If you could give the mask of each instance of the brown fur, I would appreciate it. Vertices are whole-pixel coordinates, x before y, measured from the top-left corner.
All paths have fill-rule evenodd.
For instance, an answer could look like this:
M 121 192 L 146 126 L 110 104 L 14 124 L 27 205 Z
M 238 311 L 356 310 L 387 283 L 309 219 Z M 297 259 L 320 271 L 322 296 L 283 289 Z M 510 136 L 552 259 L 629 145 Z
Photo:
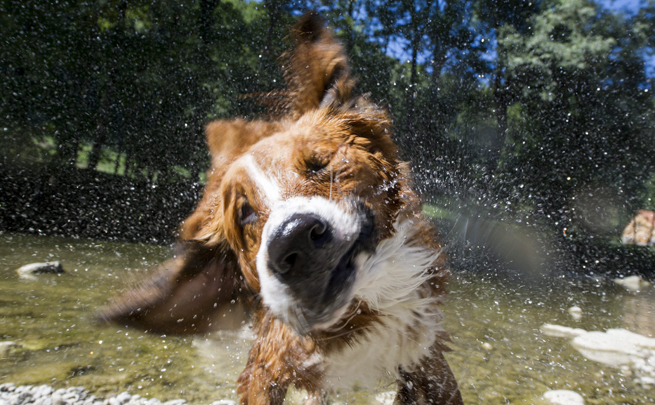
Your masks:
M 412 218 L 418 228 L 415 242 L 436 250 L 439 246 L 433 231 L 422 216 L 420 200 L 410 188 L 407 166 L 399 161 L 397 148 L 390 137 L 391 123 L 387 113 L 362 97 L 353 96 L 354 82 L 342 47 L 323 26 L 323 21 L 311 13 L 304 16 L 292 31 L 296 49 L 285 56 L 288 86 L 285 117 L 276 121 L 216 121 L 206 127 L 207 142 L 212 155 L 212 165 L 203 197 L 195 211 L 181 226 L 178 256 L 165 264 L 155 276 L 113 302 L 101 313 L 104 319 L 160 332 L 197 333 L 219 327 L 239 326 L 246 308 L 250 312 L 257 338 L 251 350 L 246 368 L 238 379 L 241 404 L 281 404 L 290 385 L 307 390 L 313 403 L 320 403 L 324 397 L 321 364 L 309 362 L 314 354 L 327 355 L 355 342 L 369 328 L 380 321 L 380 316 L 363 302 L 352 302 L 345 317 L 330 328 L 301 336 L 271 314 L 258 298 L 260 284 L 255 263 L 263 228 L 269 213 L 245 167 L 237 161 L 247 153 L 263 168 L 275 167 L 283 200 L 295 196 L 317 196 L 338 200 L 354 195 L 372 210 L 380 241 L 394 234 L 394 221 L 401 217 Z M 402 404 L 456 404 L 462 401 L 455 380 L 442 354 L 449 337 L 444 333 L 439 336 L 429 356 L 412 370 L 402 370 L 398 400 Z M 420 289 L 425 297 L 443 295 L 447 272 L 435 270 L 444 264 L 435 262 L 433 278 Z M 241 213 L 246 203 L 257 215 L 257 221 L 242 223 Z

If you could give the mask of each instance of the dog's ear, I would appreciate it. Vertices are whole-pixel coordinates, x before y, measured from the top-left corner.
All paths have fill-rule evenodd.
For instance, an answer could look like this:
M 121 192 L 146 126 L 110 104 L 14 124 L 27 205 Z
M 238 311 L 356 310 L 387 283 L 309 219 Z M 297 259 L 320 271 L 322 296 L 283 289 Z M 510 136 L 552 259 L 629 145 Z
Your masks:
M 207 141 L 212 157 L 212 166 L 208 173 L 208 179 L 203 196 L 196 209 L 181 225 L 177 257 L 162 264 L 150 278 L 142 282 L 138 287 L 123 294 L 101 311 L 100 318 L 106 321 L 138 327 L 149 331 L 180 334 L 197 333 L 211 330 L 238 327 L 245 318 L 245 309 L 250 306 L 252 295 L 240 270 L 236 256 L 225 239 L 222 199 L 220 189 L 224 175 L 231 163 L 262 138 L 269 136 L 278 129 L 280 124 L 262 121 L 247 122 L 243 120 L 214 121 L 206 126 Z
M 289 102 L 292 113 L 301 114 L 316 108 L 331 106 L 339 107 L 352 101 L 352 92 L 355 81 L 351 77 L 349 64 L 342 45 L 336 40 L 331 32 L 326 26 L 325 21 L 315 12 L 308 12 L 302 16 L 292 30 L 291 36 L 294 43 L 294 49 L 283 56 L 283 60 L 286 59 L 285 76 L 290 89 Z
M 264 121 L 247 121 L 240 119 L 233 120 L 219 120 L 209 123 L 205 128 L 206 139 L 212 158 L 212 166 L 209 173 L 217 173 L 221 176 L 223 175 L 225 166 L 244 153 L 248 148 L 262 139 L 271 135 L 279 129 L 280 124 L 276 122 Z
M 209 123 L 205 129 L 207 142 L 212 158 L 211 167 L 207 173 L 207 183 L 204 190 L 202 199 L 194 212 L 182 223 L 180 231 L 180 239 L 187 241 L 211 241 L 212 245 L 217 246 L 224 239 L 222 228 L 223 216 L 222 211 L 220 189 L 224 176 L 231 163 L 244 153 L 254 144 L 278 131 L 282 125 L 278 122 L 260 121 L 247 121 L 240 119 L 233 120 L 220 120 Z
M 180 334 L 200 333 L 217 329 L 237 329 L 246 318 L 247 298 L 243 291 L 239 276 L 235 273 L 236 259 L 232 253 L 208 248 L 192 243 L 187 243 L 177 257 L 166 262 L 158 268 L 152 276 L 144 281 L 137 287 L 128 291 L 101 310 L 100 319 L 104 321 L 143 329 L 150 332 Z

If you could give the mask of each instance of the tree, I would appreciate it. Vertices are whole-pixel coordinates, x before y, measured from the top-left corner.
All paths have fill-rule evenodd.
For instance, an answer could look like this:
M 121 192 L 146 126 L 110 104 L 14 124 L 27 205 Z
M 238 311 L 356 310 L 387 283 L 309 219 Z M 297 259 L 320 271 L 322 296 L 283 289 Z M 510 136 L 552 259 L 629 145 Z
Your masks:
M 643 58 L 638 57 L 644 40 L 628 39 L 636 34 L 629 34 L 631 22 L 612 14 L 600 12 L 595 4 L 587 0 L 558 0 L 546 6 L 532 19 L 529 34 L 523 34 L 513 27 L 504 27 L 499 34 L 499 46 L 506 50 L 499 64 L 505 69 L 513 102 L 508 111 L 508 144 L 504 152 L 501 181 L 506 192 L 500 198 L 517 199 L 529 204 L 560 227 L 584 226 L 584 211 L 602 210 L 607 201 L 589 201 L 583 209 L 579 202 L 583 195 L 612 194 L 629 205 L 643 183 L 654 171 L 652 127 L 652 100 L 645 87 L 647 83 Z

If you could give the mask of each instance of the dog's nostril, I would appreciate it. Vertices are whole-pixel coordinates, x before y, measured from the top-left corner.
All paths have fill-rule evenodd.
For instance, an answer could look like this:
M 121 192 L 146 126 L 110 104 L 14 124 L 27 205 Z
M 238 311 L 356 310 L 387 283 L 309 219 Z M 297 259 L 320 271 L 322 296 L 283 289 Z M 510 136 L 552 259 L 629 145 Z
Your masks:
M 332 235 L 326 222 L 318 219 L 317 223 L 312 226 L 309 232 L 309 241 L 311 246 L 316 249 L 320 249 L 321 248 L 332 239 Z
M 310 238 L 312 241 L 316 241 L 322 237 L 327 229 L 327 225 L 325 223 L 321 222 L 321 223 L 315 225 L 310 231 Z
M 281 266 L 284 271 L 282 272 L 286 272 L 292 268 L 295 264 L 298 257 L 298 253 L 292 253 L 287 256 L 283 259 L 282 266 Z

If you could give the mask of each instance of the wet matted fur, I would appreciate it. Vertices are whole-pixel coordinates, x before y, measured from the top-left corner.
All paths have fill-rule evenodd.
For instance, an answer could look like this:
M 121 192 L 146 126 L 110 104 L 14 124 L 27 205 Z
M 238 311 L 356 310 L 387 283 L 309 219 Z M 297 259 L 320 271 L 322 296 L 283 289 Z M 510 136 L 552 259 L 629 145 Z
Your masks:
M 182 223 L 176 257 L 162 265 L 156 275 L 112 302 L 102 312 L 103 319 L 152 331 L 185 334 L 239 326 L 249 313 L 256 336 L 247 364 L 238 381 L 241 404 L 281 404 L 291 384 L 310 393 L 308 403 L 320 403 L 332 392 L 344 386 L 371 384 L 392 372 L 398 382 L 398 404 L 462 404 L 457 383 L 443 356 L 449 336 L 441 327 L 441 314 L 438 305 L 444 295 L 447 272 L 439 255 L 440 247 L 434 232 L 422 214 L 420 201 L 410 186 L 409 174 L 390 136 L 392 127 L 387 112 L 357 93 L 344 50 L 315 13 L 307 13 L 292 30 L 295 49 L 285 56 L 287 89 L 282 118 L 249 122 L 240 119 L 212 122 L 205 128 L 212 161 L 204 194 L 194 213 Z

